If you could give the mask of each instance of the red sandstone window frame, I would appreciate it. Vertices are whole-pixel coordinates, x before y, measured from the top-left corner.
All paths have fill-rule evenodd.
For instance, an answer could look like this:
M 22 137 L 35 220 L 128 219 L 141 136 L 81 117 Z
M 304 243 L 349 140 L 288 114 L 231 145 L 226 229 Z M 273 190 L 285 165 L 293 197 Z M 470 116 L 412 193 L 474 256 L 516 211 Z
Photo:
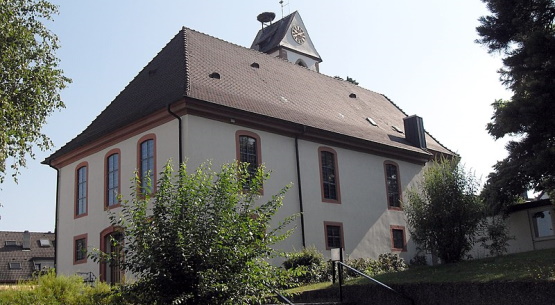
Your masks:
M 87 262 L 87 256 L 88 238 L 88 234 L 82 234 L 80 235 L 74 236 L 73 241 L 73 265 L 82 264 Z M 78 252 L 77 243 L 77 242 L 83 240 L 84 240 L 84 245 L 85 253 L 84 258 L 80 259 L 78 259 L 77 250 Z
M 333 149 L 329 147 L 319 147 L 318 150 L 319 169 L 320 173 L 320 178 L 321 198 L 322 202 L 341 204 L 340 180 L 339 175 L 339 168 L 337 158 L 337 152 Z M 325 194 L 324 179 L 324 173 L 322 159 L 322 153 L 325 152 L 332 154 L 333 158 L 334 166 L 333 170 L 334 172 L 334 181 L 336 197 L 335 199 L 331 198 L 326 198 Z
M 390 227 L 391 247 L 392 252 L 393 251 L 407 252 L 406 230 L 404 226 L 393 225 L 391 226 Z M 402 241 L 402 247 L 397 247 L 396 243 L 395 245 L 394 231 L 401 231 L 403 240 Z
M 116 148 L 111 150 L 106 153 L 104 160 L 104 168 L 105 172 L 104 179 L 104 208 L 107 210 L 116 208 L 121 206 L 120 200 L 117 200 L 117 203 L 110 205 L 110 188 L 109 184 L 110 180 L 109 160 L 112 156 L 116 155 L 118 156 L 117 165 L 117 179 L 116 177 L 117 185 L 117 194 L 121 194 L 121 150 Z
M 74 219 L 84 217 L 88 215 L 88 210 L 89 202 L 88 198 L 89 190 L 88 184 L 89 178 L 89 169 L 88 162 L 81 162 L 76 166 L 75 171 L 75 184 L 74 207 Z M 85 203 L 84 207 L 84 211 L 80 214 L 79 205 L 79 200 L 84 198 Z M 85 181 L 83 182 L 80 181 L 80 171 L 84 168 L 85 170 Z M 85 197 L 81 197 L 80 185 L 84 183 L 84 196 Z
M 333 248 L 336 248 L 329 245 L 328 232 L 328 226 L 340 227 L 339 228 L 339 233 L 340 243 L 341 249 L 345 249 L 344 240 L 344 236 L 343 223 L 339 222 L 324 221 L 324 229 L 325 245 L 327 250 L 329 250 Z
M 151 195 L 156 192 L 157 178 L 157 146 L 156 135 L 152 133 L 153 134 L 147 134 L 141 137 L 137 142 L 137 166 L 139 177 L 141 180 L 141 184 L 137 186 L 140 194 L 144 194 L 144 188 L 142 184 L 144 179 L 144 175 L 142 165 L 143 158 L 142 151 L 142 144 L 149 140 L 153 140 L 153 165 L 151 171 L 152 178 L 151 181 L 152 185 Z
M 387 205 L 389 210 L 397 210 L 402 211 L 403 209 L 401 199 L 402 201 L 402 191 L 400 175 L 400 170 L 399 165 L 395 162 L 388 160 L 384 162 L 384 172 L 385 188 Z M 392 203 L 389 195 L 390 191 L 390 187 L 388 181 L 391 179 L 388 175 L 388 169 L 387 171 L 388 166 L 395 166 L 396 170 L 396 179 L 397 191 L 399 200 L 397 204 Z

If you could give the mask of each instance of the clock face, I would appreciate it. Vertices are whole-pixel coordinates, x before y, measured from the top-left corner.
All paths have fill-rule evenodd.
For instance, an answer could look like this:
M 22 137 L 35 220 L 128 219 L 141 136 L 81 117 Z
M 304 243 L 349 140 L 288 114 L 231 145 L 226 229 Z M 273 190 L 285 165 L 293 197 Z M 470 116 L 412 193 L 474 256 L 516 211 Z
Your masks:
M 291 28 L 291 34 L 293 38 L 298 44 L 302 44 L 305 42 L 306 38 L 304 30 L 300 27 L 300 26 L 296 25 Z

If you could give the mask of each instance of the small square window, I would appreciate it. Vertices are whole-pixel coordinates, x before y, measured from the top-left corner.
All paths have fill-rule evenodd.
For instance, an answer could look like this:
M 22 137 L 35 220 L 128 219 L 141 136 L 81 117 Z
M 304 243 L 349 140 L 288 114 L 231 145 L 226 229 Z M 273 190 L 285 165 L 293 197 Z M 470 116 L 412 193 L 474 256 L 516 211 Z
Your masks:
M 22 269 L 21 263 L 19 262 L 12 262 L 10 263 L 9 264 L 9 269 L 14 270 Z
M 87 241 L 86 236 L 85 238 L 81 238 L 75 239 L 74 246 L 74 263 L 79 264 L 77 263 L 82 263 L 86 262 L 87 256 Z
M 405 231 L 404 227 L 398 226 L 392 226 L 391 229 L 392 246 L 392 250 L 401 251 L 406 251 Z
M 330 222 L 326 222 L 324 223 L 326 247 L 328 249 L 338 248 L 342 248 L 344 247 L 343 240 L 343 235 L 342 224 L 340 223 Z

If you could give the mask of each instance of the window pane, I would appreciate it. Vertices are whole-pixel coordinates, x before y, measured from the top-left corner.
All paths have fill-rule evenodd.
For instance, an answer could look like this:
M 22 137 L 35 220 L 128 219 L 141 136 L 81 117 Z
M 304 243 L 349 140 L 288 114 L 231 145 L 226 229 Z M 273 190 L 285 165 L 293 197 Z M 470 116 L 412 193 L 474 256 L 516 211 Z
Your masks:
M 258 167 L 258 158 L 257 141 L 255 138 L 248 136 L 239 136 L 239 152 L 240 162 L 248 163 L 247 171 L 248 171 L 250 175 L 249 179 L 254 176 Z
M 85 259 L 87 254 L 86 243 L 86 239 L 79 239 L 75 241 L 75 257 L 77 261 Z
M 389 206 L 394 207 L 400 207 L 400 194 L 399 189 L 398 170 L 396 165 L 390 164 L 386 164 L 386 175 L 387 175 L 386 179 L 387 197 Z
M 340 226 L 330 225 L 326 225 L 328 247 L 331 248 L 341 248 Z
M 543 237 L 550 236 L 554 235 L 553 226 L 552 210 L 544 210 L 546 211 L 541 211 L 533 214 L 533 222 L 535 234 L 536 237 Z
M 152 191 L 152 183 L 154 183 L 154 140 L 150 139 L 145 141 L 141 143 L 141 151 L 140 162 L 141 166 L 140 171 L 141 185 L 143 190 Z
M 393 244 L 393 248 L 398 249 L 404 249 L 404 231 L 401 229 L 394 229 L 392 230 Z
M 87 179 L 87 167 L 83 166 L 84 167 L 79 168 L 77 172 L 77 195 L 76 210 L 76 214 L 79 215 L 83 214 L 86 212 L 87 196 L 87 182 L 86 177 Z
M 322 151 L 321 153 L 322 175 L 322 179 L 324 195 L 324 198 L 336 200 L 337 198 L 337 193 L 335 171 L 335 165 L 334 154 L 330 152 L 326 151 Z
M 117 197 L 119 189 L 119 154 L 113 154 L 108 157 L 107 162 L 107 170 L 106 201 L 108 206 L 113 205 L 118 203 Z

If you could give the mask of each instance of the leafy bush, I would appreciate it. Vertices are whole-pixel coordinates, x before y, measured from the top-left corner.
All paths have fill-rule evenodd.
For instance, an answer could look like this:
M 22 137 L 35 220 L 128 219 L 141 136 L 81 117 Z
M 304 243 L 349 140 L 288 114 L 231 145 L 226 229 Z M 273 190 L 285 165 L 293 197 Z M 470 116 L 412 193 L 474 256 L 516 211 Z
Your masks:
M 250 173 L 248 162 L 224 164 L 219 171 L 212 170 L 208 162 L 191 171 L 183 163 L 175 173 L 169 160 L 159 176 L 154 194 L 151 188 L 135 188 L 143 184 L 138 174 L 133 184 L 130 200 L 123 200 L 120 212 L 110 214 L 111 224 L 126 233 L 122 256 L 116 252 L 109 254 L 96 252 L 91 255 L 94 261 L 118 260 L 122 269 L 135 275 L 138 281 L 124 287 L 124 295 L 133 304 L 229 304 L 258 303 L 275 288 L 281 287 L 286 283 L 285 270 L 268 264 L 266 260 L 280 254 L 271 247 L 275 244 L 282 241 L 290 235 L 289 225 L 294 219 L 294 215 L 277 222 L 271 220 L 282 204 L 287 186 L 262 203 L 261 191 L 265 180 L 269 178 L 269 174 L 262 166 Z M 147 186 L 152 183 L 146 176 Z
M 84 283 L 81 277 L 77 276 L 56 276 L 53 270 L 33 280 L 22 283 L 10 289 L 0 290 L 0 304 L 27 305 L 43 304 L 56 305 L 97 305 L 124 304 L 121 300 L 120 295 L 108 285 L 104 283 L 96 283 L 93 287 Z
M 489 254 L 492 256 L 498 256 L 502 255 L 507 252 L 510 240 L 514 240 L 515 237 L 509 235 L 509 229 L 506 223 L 506 219 L 504 215 L 498 215 L 491 217 L 491 219 L 483 224 L 483 230 L 482 237 L 477 240 L 481 242 L 481 245 L 484 249 L 489 250 Z
M 390 253 L 386 253 L 384 254 L 380 254 L 377 260 L 369 258 L 360 258 L 348 260 L 345 263 L 351 267 L 364 273 L 372 277 L 383 273 L 396 272 L 406 270 L 407 266 L 403 259 L 398 256 L 398 255 Z M 353 271 L 345 267 L 345 274 L 346 278 L 353 278 L 361 276 Z
M 378 264 L 381 271 L 381 273 L 385 273 L 402 271 L 406 270 L 408 266 L 406 264 L 403 259 L 398 256 L 398 255 L 391 253 L 386 253 L 384 254 L 380 254 L 378 258 Z
M 284 268 L 287 270 L 293 271 L 291 277 L 291 281 L 296 284 L 304 284 L 322 282 L 330 280 L 330 264 L 324 260 L 324 257 L 315 247 L 311 246 L 297 252 L 288 253 L 287 258 L 283 263 Z
M 426 257 L 424 254 L 418 253 L 409 261 L 409 266 L 411 267 L 424 266 L 428 265 Z

